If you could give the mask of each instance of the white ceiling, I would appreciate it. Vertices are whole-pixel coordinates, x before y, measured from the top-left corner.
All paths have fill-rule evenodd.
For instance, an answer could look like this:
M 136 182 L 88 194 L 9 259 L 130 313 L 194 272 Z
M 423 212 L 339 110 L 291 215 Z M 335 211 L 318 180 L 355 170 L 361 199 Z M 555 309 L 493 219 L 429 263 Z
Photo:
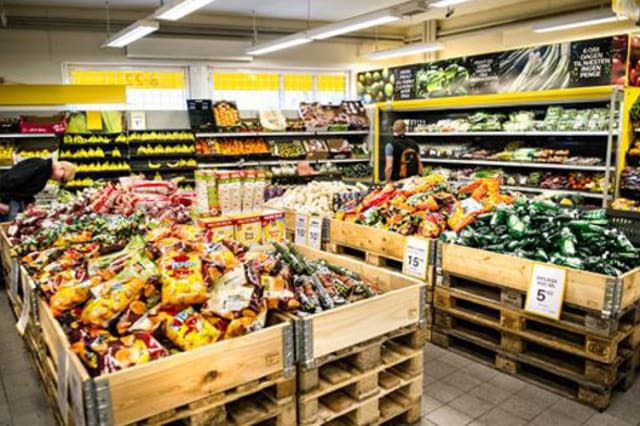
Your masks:
M 307 20 L 307 0 L 218 0 L 202 10 L 214 13 L 219 12 L 246 15 L 251 15 L 253 10 L 260 17 L 295 19 Z M 404 3 L 407 0 L 311 0 L 311 20 L 335 21 L 393 5 Z M 96 8 L 104 8 L 105 0 L 7 0 L 4 4 L 15 6 L 83 7 Z M 160 5 L 160 0 L 109 0 L 110 7 L 126 9 L 127 8 L 134 9 L 148 8 L 150 11 Z

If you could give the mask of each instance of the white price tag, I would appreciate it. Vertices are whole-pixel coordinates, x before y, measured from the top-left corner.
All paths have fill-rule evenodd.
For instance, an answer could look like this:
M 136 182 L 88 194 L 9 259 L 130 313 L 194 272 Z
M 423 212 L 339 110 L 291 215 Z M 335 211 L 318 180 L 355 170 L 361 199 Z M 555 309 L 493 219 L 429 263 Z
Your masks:
M 295 221 L 295 231 L 294 240 L 295 244 L 300 245 L 306 245 L 307 241 L 306 242 L 307 234 L 307 215 L 296 214 Z
M 409 237 L 405 248 L 403 266 L 403 273 L 412 277 L 424 280 L 427 278 L 427 268 L 429 256 L 429 240 L 413 237 Z
M 72 412 L 75 426 L 85 426 L 84 400 L 83 395 L 83 383 L 81 379 L 74 368 L 68 368 L 68 379 L 69 391 L 72 403 Z
M 545 317 L 556 319 L 560 318 L 565 291 L 566 283 L 566 270 L 561 268 L 553 267 L 542 264 L 534 264 L 532 271 L 530 283 L 526 298 L 525 307 L 526 311 Z
M 22 307 L 22 311 L 19 319 L 16 325 L 17 330 L 20 335 L 24 335 L 24 333 L 30 317 L 31 301 L 31 293 L 29 287 L 29 282 L 26 276 L 23 276 L 22 282 L 23 300 Z
M 57 401 L 60 412 L 63 418 L 66 419 L 68 402 L 68 355 L 63 344 L 59 344 L 57 348 L 57 371 L 58 375 L 57 380 Z
M 132 111 L 131 114 L 131 130 L 146 130 L 146 113 L 143 111 Z
M 310 217 L 308 223 L 308 245 L 312 248 L 318 250 L 322 250 L 322 218 L 318 217 Z
M 19 279 L 19 265 L 16 259 L 11 259 L 10 284 L 10 290 L 11 296 L 14 300 L 17 296 Z

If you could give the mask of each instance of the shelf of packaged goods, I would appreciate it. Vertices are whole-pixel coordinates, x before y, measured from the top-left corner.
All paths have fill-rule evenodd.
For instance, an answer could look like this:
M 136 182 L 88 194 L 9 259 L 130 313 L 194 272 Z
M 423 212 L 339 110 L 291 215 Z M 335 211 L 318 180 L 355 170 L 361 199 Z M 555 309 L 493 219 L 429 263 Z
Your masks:
M 0 139 L 19 139 L 48 138 L 55 138 L 57 135 L 54 133 L 10 133 L 4 134 L 0 133 Z
M 294 132 L 296 131 L 286 132 L 235 132 L 213 133 L 210 132 L 206 133 L 196 133 L 196 138 L 216 138 L 231 137 L 235 138 L 250 137 L 289 137 L 312 136 L 339 136 L 362 135 L 369 135 L 369 130 L 356 130 L 354 131 L 338 131 L 334 132 L 328 131 L 321 131 L 317 132 L 309 131 Z
M 553 189 L 534 187 L 523 186 L 501 185 L 501 188 L 505 190 L 511 190 L 523 192 L 543 193 L 546 194 L 555 193 L 570 194 L 579 195 L 585 198 L 600 199 L 604 199 L 604 194 L 601 192 L 593 192 L 576 190 L 568 189 Z
M 467 132 L 410 132 L 406 133 L 407 136 L 416 137 L 436 137 L 459 136 L 533 136 L 563 136 L 568 137 L 572 136 L 595 137 L 602 137 L 610 135 L 608 131 L 516 131 L 512 132 L 502 131 L 471 131 Z M 613 136 L 617 135 L 617 131 L 614 131 Z
M 259 161 L 243 161 L 220 163 L 207 163 L 199 164 L 197 168 L 205 169 L 209 168 L 232 167 L 268 166 L 274 166 L 292 164 L 296 164 L 302 161 L 307 161 L 311 164 L 334 163 L 356 163 L 369 162 L 369 159 L 365 158 L 361 159 L 334 159 L 312 160 L 281 160 Z
M 530 162 L 500 161 L 473 159 L 458 159 L 436 158 L 424 158 L 420 159 L 425 163 L 442 164 L 457 164 L 473 166 L 495 166 L 521 168 L 560 169 L 558 170 L 581 171 L 605 172 L 607 166 L 598 166 L 551 163 Z

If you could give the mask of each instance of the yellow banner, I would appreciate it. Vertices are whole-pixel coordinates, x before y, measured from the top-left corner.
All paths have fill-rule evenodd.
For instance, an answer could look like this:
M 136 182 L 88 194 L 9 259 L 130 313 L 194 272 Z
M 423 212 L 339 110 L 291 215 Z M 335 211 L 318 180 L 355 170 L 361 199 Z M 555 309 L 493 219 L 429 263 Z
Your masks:
M 342 75 L 318 75 L 317 80 L 317 91 L 327 91 L 344 92 L 346 87 L 346 76 Z
M 0 85 L 0 105 L 50 105 L 73 104 L 121 104 L 126 103 L 126 87 L 115 85 L 108 86 L 102 85 L 87 86 L 53 85 Z
M 235 73 L 231 72 L 227 73 L 219 72 L 213 73 L 213 86 L 214 90 L 232 90 L 274 91 L 278 91 L 280 87 L 279 74 L 275 73 Z
M 157 71 L 91 71 L 73 70 L 70 72 L 71 84 L 78 85 L 124 85 L 128 87 L 155 89 L 183 89 L 185 86 L 185 73 L 182 71 L 173 72 Z
M 285 90 L 290 91 L 311 91 L 313 88 L 313 79 L 311 74 L 284 74 L 284 86 Z

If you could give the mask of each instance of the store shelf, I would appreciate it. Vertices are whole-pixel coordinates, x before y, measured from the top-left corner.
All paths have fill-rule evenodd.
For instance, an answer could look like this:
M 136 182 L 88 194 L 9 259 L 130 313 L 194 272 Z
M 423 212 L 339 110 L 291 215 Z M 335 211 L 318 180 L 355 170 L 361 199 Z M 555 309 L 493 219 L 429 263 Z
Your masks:
M 0 166 L 0 170 L 8 170 L 12 168 L 12 166 Z
M 501 185 L 502 190 L 511 190 L 523 192 L 542 193 L 546 194 L 550 193 L 554 193 L 573 194 L 582 196 L 586 198 L 601 199 L 605 198 L 603 192 L 595 192 L 583 191 L 567 189 L 550 189 L 544 188 L 523 186 Z
M 539 136 L 578 136 L 601 137 L 610 135 L 608 131 L 527 131 L 515 132 L 493 131 L 483 131 L 473 132 L 433 132 L 429 133 L 415 132 L 406 133 L 407 136 L 418 137 L 436 137 L 459 136 L 528 136 L 532 137 Z M 617 133 L 613 132 L 615 136 Z
M 215 138 L 232 137 L 236 138 L 251 137 L 285 137 L 308 136 L 338 136 L 361 135 L 365 135 L 369 134 L 369 130 L 363 130 L 359 131 L 348 131 L 332 132 L 328 131 L 320 132 L 306 132 L 308 131 L 300 132 L 238 132 L 214 133 L 210 132 L 204 133 L 196 133 L 196 137 L 201 138 Z
M 313 160 L 280 160 L 258 161 L 243 161 L 219 163 L 202 163 L 198 165 L 198 168 L 204 169 L 226 167 L 240 167 L 263 166 L 274 166 L 292 164 L 296 164 L 302 161 L 307 161 L 311 164 L 334 163 L 356 163 L 369 162 L 369 158 L 365 158 L 361 159 L 335 159 Z
M 28 134 L 18 133 L 4 134 L 0 133 L 0 139 L 19 139 L 48 138 L 55 138 L 57 134 L 53 133 L 38 133 Z
M 442 164 L 456 164 L 474 166 L 493 166 L 521 168 L 528 168 L 551 169 L 577 171 L 596 171 L 603 172 L 606 170 L 606 166 L 591 166 L 568 164 L 529 162 L 501 161 L 470 159 L 457 159 L 435 158 L 423 158 L 421 159 L 423 163 Z M 612 167 L 609 169 L 613 170 L 615 168 Z

